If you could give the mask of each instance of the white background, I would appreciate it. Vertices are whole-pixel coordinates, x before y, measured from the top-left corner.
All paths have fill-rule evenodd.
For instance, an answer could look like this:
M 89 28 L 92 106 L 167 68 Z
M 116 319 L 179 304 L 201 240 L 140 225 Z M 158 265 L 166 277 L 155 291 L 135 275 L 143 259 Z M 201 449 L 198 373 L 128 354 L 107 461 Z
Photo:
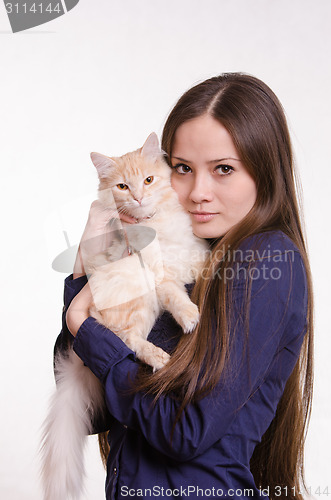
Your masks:
M 51 261 L 66 245 L 62 230 L 67 230 L 71 245 L 77 242 L 87 216 L 88 200 L 93 199 L 97 188 L 96 173 L 88 156 L 92 150 L 109 155 L 119 155 L 141 146 L 150 132 L 154 130 L 160 135 L 166 116 L 180 95 L 195 83 L 224 71 L 244 71 L 261 78 L 276 92 L 286 109 L 295 148 L 302 184 L 307 236 L 315 287 L 316 315 L 316 361 L 314 405 L 306 449 L 306 479 L 311 489 L 331 487 L 330 471 L 331 455 L 330 339 L 328 283 L 330 279 L 329 263 L 330 223 L 330 46 L 331 2 L 327 0 L 81 0 L 73 10 L 54 21 L 25 32 L 12 34 L 4 7 L 0 4 L 0 43 L 1 241 L 1 364 L 0 497 L 13 500 L 41 500 L 38 450 L 41 426 L 54 385 L 52 370 L 52 348 L 60 329 L 63 281 L 65 275 L 52 270 Z M 104 473 L 97 456 L 96 437 L 90 437 L 87 456 L 88 478 L 86 500 L 104 499 Z

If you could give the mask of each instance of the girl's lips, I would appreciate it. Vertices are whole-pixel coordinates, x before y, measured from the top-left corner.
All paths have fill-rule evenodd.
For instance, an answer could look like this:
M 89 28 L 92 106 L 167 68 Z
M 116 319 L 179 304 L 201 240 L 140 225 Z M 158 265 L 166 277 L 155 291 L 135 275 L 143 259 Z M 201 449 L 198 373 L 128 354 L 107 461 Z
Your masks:
M 191 216 L 193 217 L 195 221 L 200 222 L 207 222 L 214 218 L 214 217 L 218 215 L 217 213 L 199 212 L 190 212 Z

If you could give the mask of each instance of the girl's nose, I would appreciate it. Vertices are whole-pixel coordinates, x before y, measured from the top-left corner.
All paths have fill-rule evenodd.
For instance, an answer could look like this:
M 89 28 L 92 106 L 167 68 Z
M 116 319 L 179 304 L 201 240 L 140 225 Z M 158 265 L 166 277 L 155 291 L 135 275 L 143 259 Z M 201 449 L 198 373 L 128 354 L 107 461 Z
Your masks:
M 202 204 L 200 203 L 212 201 L 213 197 L 213 193 L 211 183 L 210 185 L 211 179 L 204 175 L 195 175 L 194 182 L 189 196 L 192 201 L 197 204 Z

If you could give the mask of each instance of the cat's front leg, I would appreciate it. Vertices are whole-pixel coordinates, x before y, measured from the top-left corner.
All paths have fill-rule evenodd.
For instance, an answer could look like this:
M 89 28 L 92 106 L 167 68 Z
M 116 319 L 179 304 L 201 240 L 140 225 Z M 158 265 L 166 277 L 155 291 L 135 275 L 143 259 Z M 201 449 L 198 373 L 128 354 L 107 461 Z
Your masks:
M 184 333 L 191 333 L 197 325 L 199 320 L 199 311 L 197 305 L 191 301 L 186 291 L 185 286 L 177 283 L 171 280 L 165 280 L 157 286 L 157 296 L 161 304 L 162 308 L 170 312 L 178 323 L 183 328 Z
M 126 344 L 130 349 L 134 351 L 137 357 L 142 361 L 152 367 L 154 372 L 164 367 L 170 359 L 170 355 L 152 343 L 144 339 L 139 335 L 131 331 L 124 334 L 117 334 Z

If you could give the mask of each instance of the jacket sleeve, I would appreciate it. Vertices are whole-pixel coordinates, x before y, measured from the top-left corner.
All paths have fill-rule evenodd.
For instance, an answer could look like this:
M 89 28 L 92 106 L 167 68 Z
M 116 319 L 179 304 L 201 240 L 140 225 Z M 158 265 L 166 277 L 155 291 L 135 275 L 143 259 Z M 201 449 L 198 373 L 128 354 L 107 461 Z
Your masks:
M 60 333 L 56 341 L 54 348 L 54 359 L 56 356 L 57 352 L 63 353 L 70 347 L 73 342 L 74 338 L 68 329 L 66 322 L 66 313 L 69 306 L 74 297 L 75 297 L 84 286 L 87 282 L 87 276 L 82 276 L 73 280 L 73 276 L 72 274 L 66 278 L 64 284 L 64 290 L 63 301 L 64 303 L 62 311 L 62 328 Z
M 129 379 L 133 379 L 137 370 L 137 364 L 134 353 L 112 332 L 99 324 L 91 317 L 87 318 L 81 326 L 74 341 L 74 350 L 104 384 L 107 404 L 110 413 L 121 423 L 142 433 L 151 445 L 168 456 L 179 461 L 186 461 L 201 454 L 226 434 L 239 408 L 243 406 L 268 376 L 274 362 L 282 360 L 288 378 L 297 360 L 306 328 L 306 304 L 307 298 L 306 277 L 300 253 L 296 252 L 293 261 L 285 261 L 273 263 L 277 268 L 272 277 L 261 273 L 267 261 L 260 262 L 256 267 L 255 275 L 260 274 L 252 282 L 249 322 L 249 333 L 246 358 L 242 356 L 245 339 L 243 315 L 241 314 L 244 297 L 244 280 L 240 278 L 235 281 L 233 292 L 233 300 L 237 313 L 232 326 L 235 331 L 233 348 L 231 357 L 232 375 L 225 384 L 221 380 L 215 390 L 197 403 L 189 405 L 175 429 L 171 444 L 169 439 L 179 403 L 169 396 L 161 396 L 153 406 L 153 397 L 147 394 L 130 392 Z M 285 384 L 284 379 L 282 387 L 278 390 L 282 392 Z M 280 369 L 278 363 L 276 373 Z
M 56 356 L 59 352 L 63 354 L 68 350 L 73 343 L 74 339 L 66 324 L 66 313 L 69 306 L 74 297 L 80 292 L 87 282 L 87 276 L 82 276 L 73 280 L 72 274 L 65 279 L 64 286 L 64 303 L 62 313 L 62 328 L 54 347 L 54 369 Z M 92 427 L 93 429 L 92 434 L 104 432 L 110 428 L 111 422 L 111 417 L 108 413 L 103 414 L 94 421 Z

